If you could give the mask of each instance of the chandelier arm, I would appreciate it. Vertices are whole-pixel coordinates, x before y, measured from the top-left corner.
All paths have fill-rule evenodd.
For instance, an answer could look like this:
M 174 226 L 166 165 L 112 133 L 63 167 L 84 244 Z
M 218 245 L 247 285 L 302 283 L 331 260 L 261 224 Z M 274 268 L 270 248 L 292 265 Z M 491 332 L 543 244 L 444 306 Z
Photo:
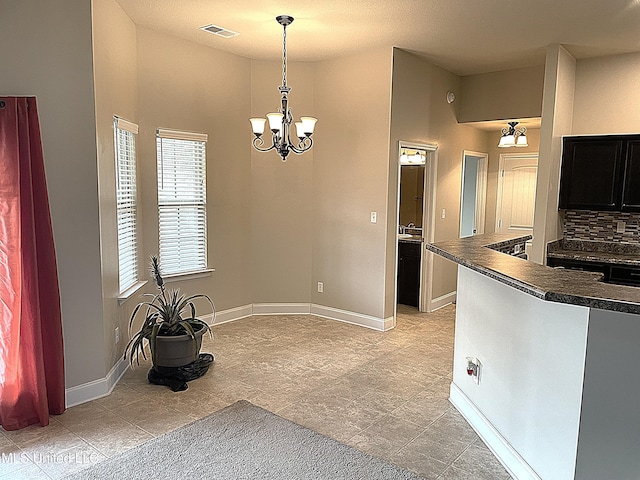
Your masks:
M 290 140 L 290 149 L 295 153 L 299 155 L 304 153 L 310 149 L 313 145 L 313 141 L 311 137 L 305 137 L 298 142 L 298 146 L 294 145 Z
M 257 150 L 261 152 L 267 152 L 276 148 L 275 141 L 274 143 L 273 141 L 271 146 L 267 148 L 261 148 L 264 143 L 264 138 L 255 136 L 252 141 L 253 147 Z

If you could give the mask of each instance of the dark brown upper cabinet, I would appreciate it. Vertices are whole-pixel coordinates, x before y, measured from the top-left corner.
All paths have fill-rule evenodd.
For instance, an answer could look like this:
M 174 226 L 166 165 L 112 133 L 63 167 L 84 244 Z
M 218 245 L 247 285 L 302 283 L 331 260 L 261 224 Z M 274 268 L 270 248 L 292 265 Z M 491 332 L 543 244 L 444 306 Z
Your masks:
M 640 211 L 640 135 L 609 135 L 607 136 L 586 136 L 564 137 L 563 144 L 559 205 L 561 209 L 613 211 Z
M 624 174 L 624 184 L 621 209 L 623 211 L 640 212 L 640 138 L 635 138 L 627 142 L 627 147 Z

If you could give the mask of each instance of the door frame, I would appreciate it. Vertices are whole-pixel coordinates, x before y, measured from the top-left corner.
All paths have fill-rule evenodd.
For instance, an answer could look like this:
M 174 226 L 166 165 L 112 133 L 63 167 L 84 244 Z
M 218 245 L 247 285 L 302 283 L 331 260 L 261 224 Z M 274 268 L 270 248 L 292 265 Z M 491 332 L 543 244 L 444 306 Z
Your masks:
M 461 177 L 460 208 L 460 222 L 458 235 L 459 237 L 462 230 L 463 193 L 464 191 L 465 175 L 464 175 L 467 163 L 467 157 L 479 158 L 476 182 L 476 192 L 475 215 L 476 234 L 483 234 L 485 230 L 486 208 L 487 179 L 488 173 L 488 153 L 479 152 L 468 150 L 463 150 Z
M 522 153 L 508 153 L 500 154 L 499 161 L 496 202 L 495 223 L 495 233 L 500 228 L 499 223 L 502 216 L 498 214 L 501 212 L 503 196 L 503 174 L 505 158 L 511 158 L 515 157 L 524 158 L 537 158 L 539 163 L 539 152 L 524 152 Z M 536 186 L 537 184 L 537 173 L 536 175 Z
M 426 156 L 424 181 L 422 226 L 424 243 L 433 243 L 435 239 L 436 201 L 437 166 L 437 152 L 438 146 L 433 144 L 425 144 L 399 140 L 396 158 L 398 179 L 397 183 L 396 214 L 394 230 L 397 234 L 400 212 L 400 189 L 401 171 L 400 156 L 403 148 L 418 149 L 426 152 Z M 420 280 L 419 311 L 428 313 L 432 300 L 433 260 L 434 256 L 433 252 L 427 251 L 423 244 L 422 248 Z M 394 319 L 397 314 L 397 273 L 398 269 L 397 236 L 394 234 L 396 255 L 395 260 L 394 291 Z

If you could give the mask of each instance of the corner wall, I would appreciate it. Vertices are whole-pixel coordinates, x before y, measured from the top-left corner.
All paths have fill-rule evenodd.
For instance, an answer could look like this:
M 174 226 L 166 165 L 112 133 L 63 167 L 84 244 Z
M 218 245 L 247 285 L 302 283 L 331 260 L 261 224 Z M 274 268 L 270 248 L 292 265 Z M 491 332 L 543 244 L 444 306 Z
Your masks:
M 530 260 L 541 264 L 545 263 L 547 242 L 556 240 L 562 236 L 562 229 L 558 209 L 560 168 L 561 164 L 562 136 L 570 133 L 572 128 L 574 101 L 574 93 L 576 81 L 576 61 L 561 45 L 551 45 L 547 49 L 542 117 L 540 135 L 540 146 L 532 247 Z
M 319 118 L 314 149 L 313 178 L 313 242 L 311 286 L 324 282 L 324 294 L 311 289 L 311 303 L 379 318 L 388 318 L 390 311 L 385 306 L 385 275 L 389 275 L 385 259 L 386 237 L 390 220 L 387 209 L 392 49 L 384 48 L 352 56 L 318 62 L 314 66 L 315 90 L 315 109 Z M 370 223 L 371 211 L 377 212 L 377 223 Z
M 45 165 L 58 268 L 64 337 L 66 386 L 74 386 L 103 377 L 105 372 L 101 275 L 95 120 L 92 53 L 91 3 L 81 0 L 67 0 L 56 2 L 42 2 L 35 0 L 25 0 L 18 2 L 1 1 L 0 30 L 0 80 L 3 95 L 37 96 Z
M 115 115 L 138 124 L 137 103 L 137 51 L 136 26 L 114 0 L 93 1 L 93 41 L 97 143 L 98 179 L 101 245 L 104 346 L 105 363 L 107 371 L 121 359 L 127 341 L 128 319 L 135 303 L 130 301 L 123 306 L 118 305 L 119 286 L 118 269 L 118 242 L 116 200 L 116 183 L 113 116 Z M 120 327 L 121 337 L 120 344 L 115 344 L 115 327 Z M 146 273 L 146 266 L 140 262 L 140 272 Z M 141 228 L 137 234 L 142 238 Z
M 489 133 L 464 125 L 457 124 L 455 104 L 448 104 L 445 97 L 448 91 L 459 92 L 461 87 L 459 77 L 430 63 L 415 55 L 399 49 L 393 49 L 393 85 L 391 127 L 391 139 L 388 153 L 389 177 L 387 197 L 389 215 L 386 245 L 393 246 L 386 252 L 388 271 L 394 270 L 392 275 L 387 274 L 387 293 L 395 294 L 391 285 L 395 285 L 395 264 L 397 233 L 398 144 L 399 140 L 437 145 L 437 169 L 435 242 L 458 238 L 459 232 L 462 157 L 464 149 L 482 152 L 489 152 Z M 455 292 L 457 269 L 455 264 L 439 256 L 434 256 L 432 295 L 434 299 Z M 393 312 L 394 297 L 387 296 L 385 312 Z M 446 214 L 444 220 L 441 215 L 443 208 Z

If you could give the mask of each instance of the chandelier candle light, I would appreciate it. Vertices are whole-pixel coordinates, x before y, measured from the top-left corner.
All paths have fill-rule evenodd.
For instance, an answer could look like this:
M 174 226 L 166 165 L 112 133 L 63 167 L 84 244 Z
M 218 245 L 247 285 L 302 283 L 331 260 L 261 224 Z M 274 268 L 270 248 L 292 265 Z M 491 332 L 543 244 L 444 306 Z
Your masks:
M 311 138 L 317 119 L 313 117 L 301 117 L 301 122 L 295 122 L 297 141 L 293 142 L 291 138 L 291 126 L 294 120 L 288 105 L 288 93 L 292 90 L 287 85 L 286 75 L 287 71 L 286 29 L 295 19 L 290 16 L 283 15 L 276 17 L 276 21 L 283 26 L 283 83 L 278 89 L 281 94 L 281 109 L 276 113 L 267 113 L 266 118 L 250 118 L 254 137 L 252 143 L 256 150 L 265 152 L 276 149 L 284 162 L 291 150 L 296 154 L 301 154 L 309 150 L 312 146 L 313 142 Z M 262 137 L 267 119 L 272 133 L 272 146 L 263 148 L 264 141 Z
M 513 146 L 520 147 L 527 147 L 528 145 L 526 134 L 526 128 L 523 127 L 519 128 L 515 128 L 519 122 L 508 122 L 509 127 L 507 129 L 506 127 L 501 130 L 502 135 L 499 142 L 498 147 L 509 147 Z

